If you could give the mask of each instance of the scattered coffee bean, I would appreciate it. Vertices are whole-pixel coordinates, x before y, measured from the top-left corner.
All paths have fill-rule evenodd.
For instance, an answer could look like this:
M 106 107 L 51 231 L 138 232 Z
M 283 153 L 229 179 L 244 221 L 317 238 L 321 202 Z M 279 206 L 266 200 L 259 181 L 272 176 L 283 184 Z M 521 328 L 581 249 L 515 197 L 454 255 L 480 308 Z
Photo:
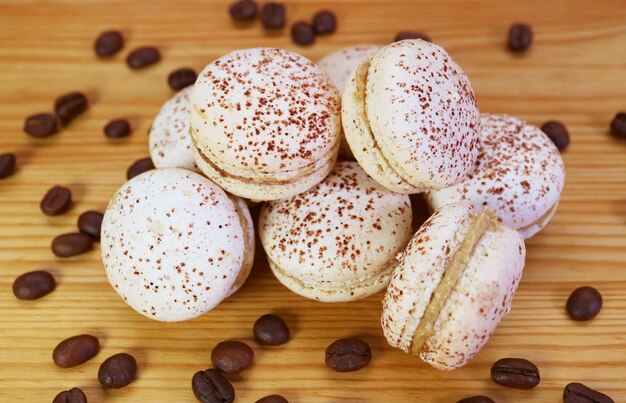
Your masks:
M 127 120 L 123 119 L 116 119 L 111 121 L 104 127 L 104 133 L 107 137 L 112 138 L 118 138 L 127 137 L 131 131 L 130 124 Z
M 594 318 L 600 311 L 602 307 L 602 295 L 594 288 L 585 286 L 576 289 L 572 292 L 567 301 L 566 308 L 569 315 L 573 320 L 580 321 L 585 321 Z
M 428 42 L 432 42 L 429 36 L 421 32 L 409 31 L 402 31 L 398 33 L 394 39 L 395 42 L 411 39 L 420 39 Z
M 155 169 L 155 167 L 150 157 L 145 158 L 137 160 L 128 168 L 127 173 L 127 179 L 129 180 L 136 176 L 137 176 L 145 172 L 150 170 Z
M 272 2 L 268 2 L 262 7 L 261 14 L 260 19 L 261 17 L 262 24 L 265 29 L 280 29 L 284 27 L 286 23 L 285 10 L 284 4 L 280 3 Z
M 96 40 L 94 44 L 94 48 L 97 55 L 101 57 L 108 57 L 114 55 L 122 49 L 124 45 L 124 40 L 120 31 L 112 30 L 110 31 L 106 31 L 100 34 Z
M 170 73 L 168 77 L 168 84 L 172 89 L 177 91 L 194 84 L 197 78 L 197 74 L 193 69 L 187 68 L 180 68 Z
M 52 242 L 51 247 L 54 254 L 58 257 L 73 257 L 87 252 L 91 250 L 93 242 L 92 238 L 88 235 L 81 233 L 68 233 L 55 237 Z
M 195 373 L 192 379 L 192 389 L 195 396 L 200 402 L 207 403 L 230 403 L 234 401 L 235 395 L 235 390 L 228 380 L 216 369 L 208 369 L 204 371 L 199 371 Z
M 16 162 L 16 158 L 15 154 L 11 153 L 0 154 L 0 179 L 4 179 L 10 176 L 14 173 Z
M 54 363 L 59 367 L 64 368 L 70 368 L 84 363 L 94 357 L 99 352 L 99 339 L 93 336 L 86 334 L 82 334 L 68 338 L 60 342 L 53 351 L 52 355 Z
M 508 43 L 509 49 L 515 52 L 523 51 L 527 49 L 531 46 L 533 38 L 532 28 L 527 24 L 518 23 L 511 26 L 509 30 Z
M 211 353 L 211 359 L 213 366 L 222 372 L 230 374 L 237 374 L 250 367 L 254 357 L 254 351 L 246 344 L 239 341 L 224 341 L 217 344 L 213 349 Z
M 88 401 L 84 393 L 81 389 L 77 388 L 72 388 L 72 389 L 60 392 L 61 393 L 57 394 L 52 403 L 87 403 Z
M 459 400 L 457 403 L 496 403 L 492 399 L 486 396 L 482 395 L 478 395 L 474 396 Z
M 61 96 L 55 101 L 54 107 L 55 113 L 63 126 L 67 126 L 71 121 L 86 110 L 88 104 L 86 96 L 79 92 L 72 92 Z
M 255 1 L 249 0 L 241 0 L 237 1 L 230 6 L 229 11 L 231 18 L 236 21 L 249 21 L 255 18 L 257 14 L 257 5 Z
M 16 298 L 23 300 L 33 300 L 38 299 L 48 294 L 54 290 L 56 286 L 56 282 L 53 276 L 48 271 L 33 271 L 31 272 L 25 273 L 16 278 L 12 287 L 13 292 Z
M 72 196 L 70 189 L 58 185 L 51 188 L 44 196 L 40 203 L 40 209 L 45 215 L 52 216 L 58 215 L 66 211 L 71 204 Z
M 568 131 L 564 124 L 558 121 L 548 121 L 541 126 L 541 130 L 549 137 L 559 150 L 565 150 L 569 144 L 570 140 Z
M 324 10 L 315 14 L 313 20 L 313 28 L 315 33 L 319 35 L 331 34 L 336 31 L 337 24 L 335 15 L 330 11 Z
M 289 403 L 287 399 L 280 395 L 268 395 L 256 401 L 255 403 Z
M 613 135 L 618 138 L 626 138 L 626 112 L 619 112 L 614 118 L 611 123 L 611 130 Z
M 40 138 L 47 137 L 54 134 L 58 131 L 57 120 L 55 116 L 51 114 L 47 113 L 42 113 L 33 115 L 27 117 L 23 128 L 24 132 L 28 134 L 33 137 Z
M 286 343 L 290 338 L 290 331 L 287 325 L 283 320 L 283 319 L 275 315 L 269 314 L 265 314 L 255 321 L 253 328 L 255 338 L 259 344 L 270 346 L 277 346 Z
M 137 370 L 137 365 L 134 357 L 126 353 L 118 353 L 106 359 L 101 365 L 98 372 L 98 379 L 101 385 L 106 388 L 118 389 L 126 386 L 132 382 L 135 379 Z
M 565 403 L 614 403 L 614 400 L 608 396 L 598 391 L 592 389 L 580 383 L 570 383 L 564 388 L 563 395 L 563 399 Z
M 292 38 L 294 42 L 300 45 L 309 45 L 315 42 L 315 34 L 311 25 L 303 21 L 293 24 L 291 31 Z
M 156 63 L 161 60 L 160 52 L 154 47 L 142 47 L 134 50 L 128 55 L 126 61 L 128 66 L 132 69 L 141 69 L 147 67 Z
M 326 348 L 325 361 L 327 366 L 339 372 L 346 372 L 359 370 L 366 366 L 371 361 L 371 351 L 369 346 L 365 341 L 354 338 L 344 338 L 336 341 Z
M 79 231 L 91 237 L 95 241 L 99 241 L 101 234 L 101 229 L 103 218 L 103 214 L 99 212 L 95 211 L 87 211 L 80 215 L 77 224 Z
M 491 377 L 493 381 L 502 386 L 526 390 L 531 389 L 538 385 L 540 381 L 540 376 L 538 368 L 531 362 L 527 360 L 519 358 L 505 358 L 499 360 L 494 363 L 491 369 Z

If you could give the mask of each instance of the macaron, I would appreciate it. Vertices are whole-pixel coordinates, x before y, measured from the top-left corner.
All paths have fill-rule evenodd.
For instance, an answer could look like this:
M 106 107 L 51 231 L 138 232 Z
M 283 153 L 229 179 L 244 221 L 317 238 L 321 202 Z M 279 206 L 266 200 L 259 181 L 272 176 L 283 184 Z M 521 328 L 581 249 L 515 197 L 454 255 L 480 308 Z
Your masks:
M 383 302 L 382 325 L 384 335 L 391 346 L 421 357 L 423 361 L 440 370 L 450 370 L 463 366 L 473 358 L 487 342 L 501 320 L 510 310 L 512 299 L 520 280 L 525 262 L 525 247 L 523 239 L 518 232 L 503 225 L 492 210 L 477 212 L 467 203 L 457 203 L 445 206 L 433 214 L 414 235 L 405 251 L 398 257 L 397 264 Z
M 474 167 L 480 144 L 480 116 L 474 92 L 467 76 L 455 61 L 438 45 L 418 39 L 395 42 L 384 47 L 373 56 L 358 66 L 352 73 L 343 93 L 342 104 L 342 115 L 344 132 L 353 154 L 368 174 L 385 187 L 398 193 L 416 193 L 448 187 L 462 181 Z
M 255 48 L 234 51 L 209 64 L 199 76 L 192 93 L 191 132 L 196 163 L 205 175 L 230 193 L 254 200 L 273 200 L 289 197 L 307 190 L 317 184 L 330 172 L 337 158 L 341 129 L 340 96 L 327 74 L 305 57 L 287 50 L 270 48 Z
M 104 215 L 101 238 L 102 258 L 109 282 L 122 299 L 136 311 L 152 319 L 168 322 L 182 321 L 196 317 L 212 309 L 241 286 L 250 272 L 254 254 L 254 228 L 246 203 L 240 199 L 229 195 L 209 180 L 194 172 L 179 168 L 154 169 L 135 177 L 123 185 L 113 196 Z
M 380 50 L 381 46 L 370 44 L 364 44 L 362 45 L 355 45 L 343 48 L 327 55 L 318 61 L 318 66 L 328 74 L 333 83 L 342 94 L 351 73 L 363 62 Z M 342 134 L 340 142 L 339 155 L 349 158 L 354 158 L 346 139 Z
M 461 201 L 469 202 L 477 211 L 493 209 L 505 225 L 519 231 L 525 239 L 533 236 L 547 224 L 555 213 L 564 184 L 565 176 L 564 166 L 560 153 L 554 144 L 542 130 L 514 117 L 506 115 L 482 114 L 481 119 L 481 138 L 482 148 L 477 160 L 477 167 L 463 181 L 451 187 L 430 192 L 425 196 L 432 209 L 437 209 L 446 204 Z
M 396 254 L 405 247 L 412 234 L 411 226 L 412 216 L 409 196 L 391 192 L 370 178 L 356 162 L 344 161 L 338 163 L 328 177 L 308 191 L 290 198 L 266 203 L 260 214 L 259 223 L 260 239 L 268 257 L 270 268 L 281 283 L 294 292 L 307 298 L 325 302 L 336 302 L 356 300 L 368 296 L 384 289 L 388 283 Z
M 182 89 L 177 93 L 163 105 L 151 126 L 149 134 L 149 143 L 151 158 L 156 168 L 182 168 L 194 170 L 197 169 L 192 148 L 189 117 L 190 113 L 190 98 L 192 86 Z

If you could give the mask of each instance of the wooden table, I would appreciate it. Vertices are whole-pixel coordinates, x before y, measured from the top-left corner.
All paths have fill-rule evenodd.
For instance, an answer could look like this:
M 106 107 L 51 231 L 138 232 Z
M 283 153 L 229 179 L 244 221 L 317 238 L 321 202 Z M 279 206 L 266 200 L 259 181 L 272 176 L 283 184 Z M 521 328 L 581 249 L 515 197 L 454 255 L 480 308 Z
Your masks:
M 339 19 L 339 31 L 306 49 L 293 45 L 286 30 L 279 35 L 265 35 L 258 21 L 246 28 L 236 28 L 227 16 L 228 1 L 94 1 L 76 0 L 54 1 L 1 0 L 0 5 L 0 152 L 16 152 L 20 171 L 0 183 L 0 402 L 47 402 L 59 391 L 78 385 L 85 390 L 91 402 L 193 402 L 190 383 L 193 372 L 210 367 L 210 348 L 223 339 L 239 339 L 250 343 L 256 351 L 254 367 L 232 378 L 239 402 L 252 402 L 268 393 L 281 393 L 294 402 L 452 402 L 473 394 L 487 394 L 499 402 L 559 402 L 564 385 L 577 380 L 610 394 L 617 401 L 626 401 L 626 142 L 612 139 L 607 126 L 617 110 L 626 110 L 626 4 L 623 0 L 371 1 L 287 1 L 289 20 L 309 19 L 320 8 L 334 9 Z M 148 154 L 147 133 L 151 120 L 171 93 L 165 79 L 172 69 L 186 65 L 198 69 L 236 47 L 273 46 L 296 50 L 313 59 L 352 43 L 388 43 L 399 29 L 423 30 L 449 51 L 470 76 L 483 112 L 511 113 L 538 125 L 549 119 L 563 120 L 569 127 L 573 142 L 564 155 L 568 176 L 558 212 L 546 230 L 529 241 L 526 270 L 510 314 L 480 354 L 466 367 L 450 373 L 436 371 L 416 358 L 387 347 L 379 325 L 381 294 L 354 303 L 328 304 L 306 300 L 288 291 L 272 276 L 260 252 L 252 276 L 240 292 L 203 317 L 185 323 L 165 324 L 148 320 L 128 308 L 107 283 L 98 248 L 84 256 L 63 260 L 54 258 L 49 246 L 54 235 L 75 230 L 77 215 L 89 209 L 104 210 L 110 196 L 124 181 L 128 164 Z M 64 131 L 46 140 L 34 140 L 22 133 L 23 118 L 32 113 L 51 110 L 54 98 L 73 89 L 88 93 L 91 108 Z M 368 368 L 355 373 L 336 374 L 324 366 L 324 350 L 334 339 L 348 336 L 362 337 L 372 345 L 374 358 Z M 526 357 L 540 366 L 542 382 L 534 391 L 510 390 L 494 384 L 488 376 L 493 361 L 508 356 Z M 75 369 L 59 369 L 52 364 L 51 353 L 58 341 L 81 332 L 99 335 L 103 347 L 97 357 Z M 97 368 L 107 356 L 124 351 L 132 353 L 139 362 L 139 379 L 124 389 L 104 392 L 96 381 Z M 37 269 L 49 269 L 58 280 L 58 290 L 36 302 L 21 302 L 13 297 L 10 286 L 18 274 Z M 567 318 L 564 307 L 568 294 L 584 283 L 597 287 L 605 297 L 602 313 L 589 323 L 575 323 Z M 294 338 L 282 348 L 262 348 L 253 341 L 251 329 L 255 318 L 270 311 L 282 315 L 291 326 Z M 57 183 L 71 187 L 76 201 L 69 213 L 52 219 L 40 213 L 38 204 L 46 190 Z M 96 34 L 110 28 L 123 29 L 128 42 L 123 52 L 107 62 L 96 59 L 91 47 Z M 521 57 L 507 52 L 504 43 L 509 25 L 517 20 L 532 23 L 535 34 L 535 46 Z M 162 50 L 163 61 L 144 71 L 130 71 L 123 61 L 130 48 L 154 44 Z M 129 117 L 135 130 L 128 140 L 109 142 L 101 132 L 108 119 Z

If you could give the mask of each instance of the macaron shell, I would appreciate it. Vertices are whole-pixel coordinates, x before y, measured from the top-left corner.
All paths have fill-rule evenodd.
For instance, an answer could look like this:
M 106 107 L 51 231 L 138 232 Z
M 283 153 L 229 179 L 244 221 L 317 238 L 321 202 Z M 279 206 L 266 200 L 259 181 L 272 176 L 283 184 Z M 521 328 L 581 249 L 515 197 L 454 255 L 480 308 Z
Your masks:
M 243 230 L 245 242 L 245 249 L 244 260 L 240 271 L 228 295 L 229 296 L 238 291 L 248 278 L 254 262 L 255 248 L 255 238 L 254 223 L 250 214 L 247 202 L 243 199 L 235 196 L 230 196 L 231 200 L 234 204 Z

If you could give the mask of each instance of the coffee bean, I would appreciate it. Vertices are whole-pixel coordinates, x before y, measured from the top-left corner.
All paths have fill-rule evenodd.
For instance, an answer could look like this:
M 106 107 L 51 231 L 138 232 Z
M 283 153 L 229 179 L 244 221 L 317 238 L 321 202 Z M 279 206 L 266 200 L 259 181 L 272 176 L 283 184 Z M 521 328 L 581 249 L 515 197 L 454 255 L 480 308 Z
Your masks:
M 626 138 L 626 112 L 619 112 L 614 118 L 611 123 L 611 130 L 613 135 L 618 138 Z
M 409 31 L 402 31 L 398 33 L 397 33 L 395 38 L 394 39 L 395 42 L 412 39 L 420 39 L 428 42 L 432 42 L 429 36 L 421 32 Z
M 88 401 L 84 393 L 81 389 L 77 388 L 72 388 L 72 389 L 60 392 L 61 393 L 57 394 L 52 403 L 87 403 Z
M 249 346 L 242 342 L 238 341 L 224 341 L 217 344 L 213 349 L 211 353 L 211 359 L 213 366 L 222 372 L 230 374 L 237 374 L 248 368 L 252 365 L 254 354 L 253 350 Z
M 265 314 L 255 321 L 253 328 L 255 338 L 259 344 L 270 346 L 277 346 L 286 343 L 290 338 L 290 331 L 286 323 L 278 316 L 270 314 Z
M 235 397 L 235 390 L 228 380 L 216 369 L 208 369 L 204 371 L 199 371 L 195 373 L 192 379 L 192 389 L 195 396 L 200 402 L 207 403 L 230 403 L 234 401 Z
M 93 242 L 92 238 L 88 235 L 81 233 L 68 233 L 55 237 L 52 242 L 51 247 L 54 254 L 58 257 L 73 257 L 87 252 L 91 250 Z
M 492 399 L 486 396 L 482 395 L 478 395 L 474 396 L 459 400 L 457 403 L 496 403 Z
M 112 30 L 110 31 L 106 31 L 100 34 L 96 40 L 94 44 L 94 48 L 97 55 L 101 57 L 108 57 L 114 55 L 122 49 L 124 45 L 124 40 L 120 31 Z
M 568 131 L 564 124 L 558 121 L 548 121 L 541 126 L 541 130 L 548 136 L 559 150 L 565 150 L 569 144 L 570 140 Z
M 103 218 L 103 214 L 99 212 L 95 211 L 87 211 L 80 215 L 78 221 L 77 225 L 80 232 L 86 234 L 91 237 L 95 241 L 99 241 L 101 234 L 101 229 Z
M 592 389 L 580 383 L 570 383 L 564 388 L 563 395 L 563 399 L 565 403 L 614 403 L 614 400 L 608 396 L 598 391 Z
M 54 107 L 55 113 L 63 126 L 67 126 L 71 121 L 86 110 L 88 104 L 86 96 L 79 92 L 72 92 L 61 96 L 55 101 Z
M 296 22 L 292 27 L 291 32 L 292 38 L 294 42 L 300 45 L 309 45 L 315 42 L 315 34 L 311 25 L 305 22 Z
M 66 211 L 71 204 L 72 196 L 70 189 L 58 185 L 51 188 L 44 196 L 40 203 L 40 209 L 45 215 L 52 216 L 58 215 Z
M 47 137 L 54 134 L 58 131 L 57 120 L 55 116 L 51 114 L 45 113 L 42 113 L 33 115 L 27 117 L 23 128 L 24 132 L 28 134 L 33 137 L 40 138 Z
M 518 23 L 511 26 L 509 30 L 508 43 L 509 49 L 515 52 L 523 51 L 527 49 L 532 45 L 533 35 L 531 27 L 527 24 Z
M 285 5 L 281 3 L 271 2 L 267 2 L 262 8 L 261 13 L 261 17 L 262 24 L 265 29 L 280 29 L 284 27 L 286 23 L 285 10 Z
M 54 290 L 56 286 L 56 282 L 53 276 L 48 271 L 33 271 L 31 272 L 25 273 L 16 278 L 12 287 L 13 292 L 16 298 L 23 300 L 33 300 L 38 299 L 48 294 Z
M 156 63 L 161 60 L 160 52 L 154 47 L 142 47 L 134 50 L 128 55 L 126 61 L 128 66 L 132 69 L 141 69 L 147 67 Z
M 16 158 L 15 154 L 11 153 L 0 154 L 0 179 L 6 178 L 12 175 L 14 172 L 16 164 Z
M 287 399 L 280 395 L 268 395 L 256 401 L 255 403 L 289 403 Z
M 137 176 L 145 172 L 150 170 L 155 169 L 155 167 L 150 157 L 145 158 L 137 160 L 128 168 L 127 173 L 127 179 L 129 180 L 136 176 Z
M 502 386 L 526 390 L 531 389 L 538 385 L 540 381 L 539 369 L 534 364 L 527 360 L 519 358 L 503 358 L 494 363 L 491 369 L 491 377 L 493 381 Z
M 339 372 L 346 372 L 359 370 L 366 366 L 371 361 L 371 351 L 369 345 L 362 340 L 354 338 L 344 338 L 336 341 L 327 347 L 325 356 L 326 365 L 331 368 Z
M 594 318 L 600 311 L 602 307 L 602 295 L 594 288 L 585 286 L 576 289 L 572 292 L 567 301 L 566 308 L 569 315 L 573 320 L 580 321 L 585 321 Z
M 101 365 L 98 372 L 98 379 L 101 385 L 106 388 L 118 389 L 127 386 L 136 378 L 137 366 L 135 359 L 130 355 L 126 353 L 118 353 L 106 359 Z
M 255 18 L 257 14 L 257 5 L 255 1 L 249 0 L 241 0 L 234 3 L 230 6 L 229 11 L 231 18 L 236 21 L 249 21 Z
M 316 34 L 322 35 L 329 34 L 335 32 L 337 24 L 335 15 L 330 11 L 324 10 L 315 14 L 313 20 L 313 28 Z
M 172 89 L 177 91 L 194 84 L 197 78 L 197 74 L 193 69 L 187 68 L 180 68 L 170 73 L 168 77 L 168 84 Z
M 104 128 L 104 133 L 106 137 L 113 138 L 118 138 L 127 137 L 131 131 L 130 124 L 127 120 L 123 119 L 116 119 L 110 121 Z
M 64 368 L 74 367 L 84 363 L 94 357 L 99 352 L 99 339 L 93 336 L 86 334 L 82 334 L 68 338 L 60 342 L 53 351 L 52 355 L 54 363 L 59 367 Z

